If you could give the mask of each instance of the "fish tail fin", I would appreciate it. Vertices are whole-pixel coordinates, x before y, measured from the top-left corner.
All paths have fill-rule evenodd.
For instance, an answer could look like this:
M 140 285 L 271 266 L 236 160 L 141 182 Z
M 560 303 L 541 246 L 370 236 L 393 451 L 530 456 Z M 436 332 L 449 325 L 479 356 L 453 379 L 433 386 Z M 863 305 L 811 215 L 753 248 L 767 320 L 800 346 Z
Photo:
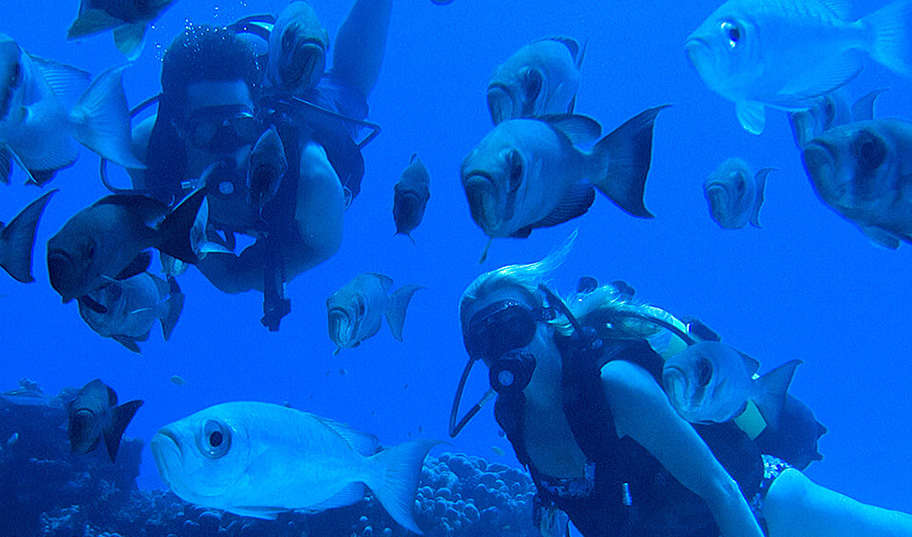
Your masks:
M 143 400 L 133 400 L 118 406 L 112 409 L 112 418 L 111 423 L 103 432 L 105 444 L 111 461 L 114 462 L 123 434 L 136 412 L 143 404 Z
M 146 23 L 134 23 L 124 25 L 114 29 L 113 34 L 115 44 L 122 54 L 130 61 L 136 60 L 140 55 L 143 49 L 146 27 Z
M 619 207 L 631 215 L 644 218 L 654 217 L 646 208 L 643 199 L 646 181 L 651 162 L 652 143 L 654 122 L 658 113 L 669 105 L 664 105 L 649 109 L 629 120 L 599 141 L 594 148 L 592 156 L 595 169 L 591 175 L 593 184 Z
M 890 4 L 864 18 L 860 21 L 873 30 L 873 42 L 871 46 L 870 54 L 875 60 L 896 73 L 907 76 L 912 75 L 912 45 L 908 36 L 912 30 L 912 2 L 904 0 Z
M 197 219 L 207 192 L 206 188 L 199 188 L 183 200 L 160 224 L 161 240 L 157 248 L 161 251 L 186 263 L 192 264 L 197 262 L 199 258 L 194 250 L 191 240 L 191 231 Z
M 124 64 L 108 69 L 94 80 L 71 112 L 70 117 L 75 126 L 76 139 L 81 143 L 102 157 L 124 167 L 136 169 L 146 168 L 132 153 L 131 140 L 131 118 L 129 108 L 124 91 L 122 78 L 123 70 L 131 64 Z
M 185 295 L 180 289 L 175 278 L 169 275 L 168 279 L 170 295 L 166 302 L 167 309 L 167 313 L 165 317 L 161 319 L 162 330 L 164 339 L 168 340 L 181 315 L 185 299 Z
M 775 168 L 764 168 L 756 173 L 755 178 L 756 188 L 757 190 L 755 202 L 750 218 L 750 224 L 757 228 L 761 227 L 759 219 L 759 215 L 760 209 L 764 201 L 766 179 L 770 172 L 775 171 Z
M 374 467 L 366 484 L 374 493 L 380 503 L 395 521 L 408 530 L 418 534 L 423 533 L 414 519 L 413 511 L 422 465 L 427 452 L 441 442 L 425 439 L 408 442 L 377 453 L 368 459 Z
M 761 413 L 767 422 L 775 427 L 778 422 L 784 404 L 786 400 L 788 390 L 796 369 L 802 362 L 796 359 L 785 363 L 761 376 L 757 381 L 761 388 L 757 403 Z
M 391 294 L 389 300 L 385 313 L 389 325 L 393 335 L 397 340 L 402 341 L 402 333 L 405 319 L 406 311 L 413 294 L 418 290 L 424 288 L 423 286 L 411 284 L 413 285 L 405 285 Z
M 38 222 L 49 199 L 58 190 L 54 189 L 48 192 L 29 204 L 0 231 L 0 266 L 16 280 L 23 283 L 33 282 L 34 278 L 31 273 L 34 244 Z

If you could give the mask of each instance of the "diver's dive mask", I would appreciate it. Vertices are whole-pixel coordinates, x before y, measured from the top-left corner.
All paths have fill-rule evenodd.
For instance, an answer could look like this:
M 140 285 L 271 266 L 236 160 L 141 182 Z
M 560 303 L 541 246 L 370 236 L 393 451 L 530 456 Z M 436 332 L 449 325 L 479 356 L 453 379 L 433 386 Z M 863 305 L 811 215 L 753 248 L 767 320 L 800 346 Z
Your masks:
M 255 143 L 260 133 L 260 126 L 253 112 L 249 107 L 242 105 L 221 105 L 202 108 L 192 113 L 187 120 L 187 124 L 190 143 L 198 148 L 216 151 L 231 151 L 243 146 Z

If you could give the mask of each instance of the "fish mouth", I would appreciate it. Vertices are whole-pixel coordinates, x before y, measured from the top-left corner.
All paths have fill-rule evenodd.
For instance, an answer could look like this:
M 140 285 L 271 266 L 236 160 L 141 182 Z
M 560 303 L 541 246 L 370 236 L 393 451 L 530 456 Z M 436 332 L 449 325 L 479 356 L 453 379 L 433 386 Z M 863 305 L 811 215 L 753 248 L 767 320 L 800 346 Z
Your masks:
M 702 77 L 707 70 L 711 67 L 712 61 L 711 47 L 705 39 L 699 37 L 691 36 L 686 40 L 684 47 L 686 55 L 689 61 L 694 68 Z
M 73 266 L 73 262 L 72 258 L 67 252 L 60 250 L 49 250 L 47 256 L 47 264 L 49 277 L 52 288 L 60 294 L 65 304 L 78 295 L 73 290 L 68 288 L 67 276 L 72 272 Z
M 494 179 L 489 173 L 481 171 L 471 171 L 466 174 L 463 182 L 466 195 L 470 208 L 471 215 L 476 224 L 488 234 L 492 234 L 500 221 L 497 203 L 498 199 L 496 185 Z
M 311 38 L 300 42 L 285 62 L 280 66 L 279 71 L 283 86 L 288 89 L 302 87 L 308 88 L 314 86 L 322 74 L 322 67 L 317 70 L 317 66 L 323 66 L 325 59 L 325 48 L 317 39 Z
M 729 199 L 728 193 L 724 186 L 717 184 L 711 185 L 706 189 L 706 196 L 709 202 L 711 212 L 717 221 L 725 217 Z
M 687 399 L 686 395 L 688 391 L 688 384 L 687 376 L 681 367 L 674 366 L 667 366 L 663 372 L 662 383 L 669 401 L 681 417 L 686 419 L 690 409 L 689 405 L 686 403 Z
M 419 219 L 420 205 L 420 201 L 417 195 L 410 193 L 404 193 L 395 197 L 393 212 L 398 233 L 408 233 L 416 227 Z
M 330 337 L 338 346 L 343 346 L 351 341 L 354 324 L 347 310 L 341 307 L 332 307 L 328 313 L 328 324 Z
M 493 123 L 496 125 L 507 119 L 512 118 L 514 105 L 512 97 L 506 87 L 500 84 L 490 85 L 487 91 L 487 102 Z
M 153 438 L 151 442 L 151 448 L 156 465 L 160 476 L 170 487 L 174 488 L 174 477 L 181 466 L 182 452 L 181 443 L 178 437 L 169 428 L 161 428 Z

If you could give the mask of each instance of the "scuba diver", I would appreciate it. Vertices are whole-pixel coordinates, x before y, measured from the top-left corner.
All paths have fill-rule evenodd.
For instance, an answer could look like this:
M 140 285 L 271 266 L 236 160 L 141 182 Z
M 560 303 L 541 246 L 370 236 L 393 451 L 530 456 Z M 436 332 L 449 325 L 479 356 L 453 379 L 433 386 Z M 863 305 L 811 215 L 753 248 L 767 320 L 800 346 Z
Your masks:
M 479 276 L 462 295 L 459 311 L 465 346 L 470 358 L 458 387 L 450 419 L 450 434 L 454 437 L 495 393 L 495 417 L 537 486 L 535 523 L 554 527 L 554 521 L 566 515 L 585 537 L 691 537 L 744 536 L 797 537 L 912 536 L 912 516 L 863 504 L 813 483 L 792 463 L 762 451 L 734 421 L 697 427 L 678 416 L 660 385 L 663 360 L 713 333 L 707 329 L 693 330 L 665 311 L 634 301 L 632 288 L 623 284 L 599 286 L 590 277 L 581 280 L 577 295 L 565 303 L 543 284 L 547 275 L 561 265 L 572 245 L 573 236 L 561 247 L 536 264 L 506 266 Z M 457 420 L 463 387 L 476 360 L 486 363 L 492 388 L 461 420 Z M 815 453 L 818 433 L 809 437 Z M 810 428 L 820 426 L 812 418 Z
M 393 0 L 357 0 L 338 32 L 331 70 L 323 72 L 329 41 L 308 3 L 294 0 L 276 19 L 268 15 L 247 17 L 228 27 L 190 26 L 175 39 L 164 55 L 157 114 L 144 120 L 134 128 L 134 152 L 146 163 L 146 170 L 130 170 L 134 189 L 170 204 L 183 197 L 183 191 L 204 185 L 208 190 L 208 240 L 223 245 L 229 252 L 210 250 L 196 266 L 219 289 L 233 294 L 254 289 L 264 292 L 264 325 L 274 332 L 290 309 L 290 300 L 285 297 L 285 283 L 334 255 L 341 243 L 344 211 L 358 193 L 365 168 L 361 150 L 380 130 L 367 120 L 367 99 L 379 75 Z M 251 236 L 256 240 L 235 256 L 236 233 Z M 269 54 L 259 54 L 255 42 L 258 37 L 269 42 Z M 371 134 L 359 141 L 358 134 L 367 126 Z

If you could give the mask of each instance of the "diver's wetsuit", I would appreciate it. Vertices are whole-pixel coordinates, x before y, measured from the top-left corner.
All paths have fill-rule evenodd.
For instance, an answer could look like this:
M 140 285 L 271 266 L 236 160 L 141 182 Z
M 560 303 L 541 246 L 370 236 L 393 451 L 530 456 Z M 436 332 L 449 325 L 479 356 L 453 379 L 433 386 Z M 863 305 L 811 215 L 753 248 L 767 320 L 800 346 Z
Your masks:
M 647 450 L 628 437 L 620 439 L 616 435 L 613 417 L 607 403 L 599 372 L 603 365 L 612 360 L 625 360 L 642 366 L 659 382 L 662 372 L 663 359 L 643 340 L 623 340 L 608 342 L 597 349 L 585 348 L 572 337 L 555 336 L 563 360 L 562 383 L 564 412 L 577 443 L 587 457 L 586 477 L 570 479 L 549 477 L 536 470 L 525 448 L 523 437 L 524 397 L 522 392 L 512 396 L 499 395 L 495 405 L 496 419 L 513 445 L 519 461 L 529 468 L 543 505 L 553 504 L 568 514 L 576 527 L 587 537 L 717 537 L 720 533 L 705 502 L 675 479 Z M 738 482 L 746 498 L 751 499 L 758 495 L 764 475 L 764 462 L 756 445 L 732 422 L 710 426 L 694 426 L 732 477 Z

